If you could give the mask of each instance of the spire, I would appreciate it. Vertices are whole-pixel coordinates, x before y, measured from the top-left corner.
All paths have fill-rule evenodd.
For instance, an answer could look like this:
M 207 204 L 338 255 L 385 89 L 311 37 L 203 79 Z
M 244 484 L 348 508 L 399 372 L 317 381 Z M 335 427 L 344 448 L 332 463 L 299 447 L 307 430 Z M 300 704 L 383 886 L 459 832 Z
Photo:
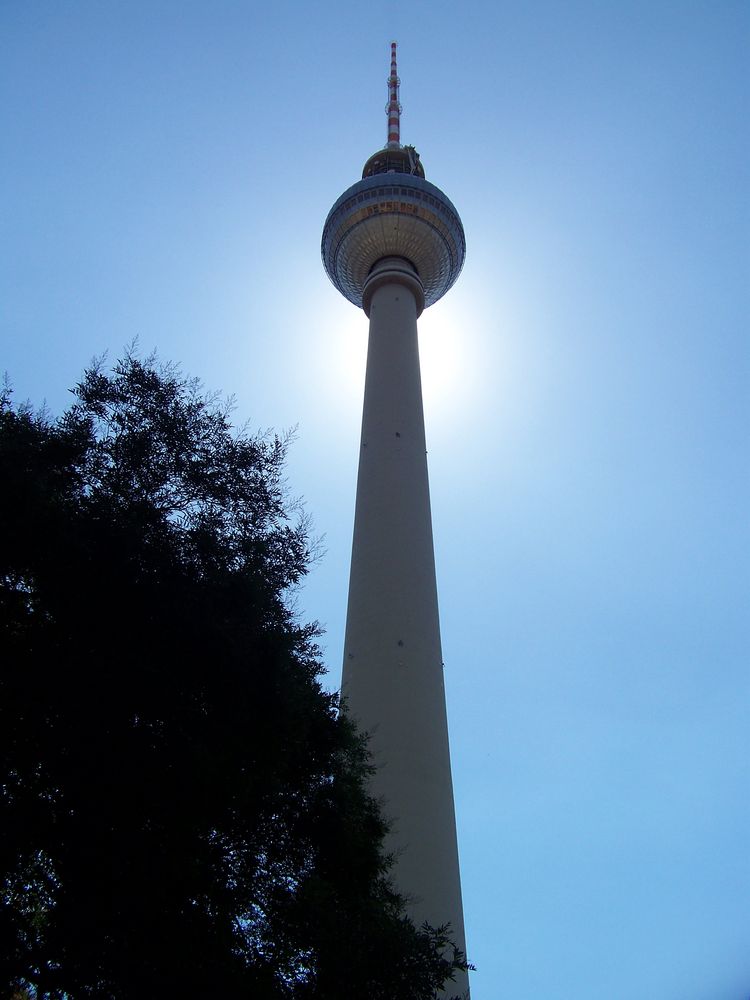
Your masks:
M 406 174 L 424 178 L 424 169 L 414 146 L 402 146 L 400 140 L 400 116 L 402 109 L 399 98 L 400 79 L 397 74 L 396 41 L 391 43 L 391 60 L 390 75 L 387 80 L 389 101 L 385 108 L 388 119 L 387 143 L 366 161 L 362 175 L 363 179 L 377 174 L 390 173 Z
M 394 149 L 400 149 L 400 116 L 402 108 L 399 102 L 399 90 L 400 80 L 397 74 L 397 63 L 396 54 L 397 44 L 394 40 L 391 44 L 391 60 L 390 75 L 388 79 L 389 101 L 385 111 L 388 117 L 388 135 L 387 148 Z

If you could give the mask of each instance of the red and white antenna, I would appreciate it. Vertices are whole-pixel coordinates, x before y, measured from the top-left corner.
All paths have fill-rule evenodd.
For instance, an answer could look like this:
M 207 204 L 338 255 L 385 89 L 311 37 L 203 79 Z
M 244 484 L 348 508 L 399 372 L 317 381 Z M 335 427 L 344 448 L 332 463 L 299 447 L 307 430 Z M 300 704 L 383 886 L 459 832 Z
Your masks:
M 390 75 L 387 82 L 389 91 L 389 101 L 386 107 L 386 113 L 388 117 L 388 135 L 387 148 L 400 148 L 400 116 L 402 108 L 399 99 L 399 90 L 400 80 L 397 74 L 397 63 L 396 54 L 397 44 L 394 40 L 391 44 L 391 60 Z

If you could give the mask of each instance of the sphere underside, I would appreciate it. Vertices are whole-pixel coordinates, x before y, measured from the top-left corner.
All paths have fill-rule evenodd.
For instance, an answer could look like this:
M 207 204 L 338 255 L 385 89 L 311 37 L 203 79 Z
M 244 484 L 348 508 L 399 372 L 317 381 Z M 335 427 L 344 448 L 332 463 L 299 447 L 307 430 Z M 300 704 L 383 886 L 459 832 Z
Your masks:
M 329 214 L 324 227 L 321 252 L 326 273 L 340 292 L 355 305 L 361 306 L 364 285 L 374 264 L 383 257 L 403 257 L 414 265 L 424 288 L 426 306 L 434 303 L 446 293 L 460 273 L 465 258 L 465 237 L 458 213 L 448 198 L 434 185 L 414 175 L 396 174 L 377 174 L 357 182 L 337 200 Z

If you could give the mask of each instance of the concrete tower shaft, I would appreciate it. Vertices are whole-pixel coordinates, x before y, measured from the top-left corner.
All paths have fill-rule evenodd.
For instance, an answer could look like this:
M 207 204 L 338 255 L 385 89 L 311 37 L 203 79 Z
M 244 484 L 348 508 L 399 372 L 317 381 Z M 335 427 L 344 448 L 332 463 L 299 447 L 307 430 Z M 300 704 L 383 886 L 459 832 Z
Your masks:
M 466 951 L 445 699 L 417 332 L 420 292 L 414 272 L 402 260 L 385 259 L 376 266 L 365 289 L 370 325 L 343 668 L 342 692 L 348 712 L 369 735 L 373 764 L 372 793 L 383 800 L 385 814 L 393 823 L 387 847 L 396 854 L 393 880 L 410 901 L 409 914 L 419 927 L 425 920 L 436 926 L 450 921 L 454 943 Z M 449 992 L 463 995 L 469 988 L 464 974 Z

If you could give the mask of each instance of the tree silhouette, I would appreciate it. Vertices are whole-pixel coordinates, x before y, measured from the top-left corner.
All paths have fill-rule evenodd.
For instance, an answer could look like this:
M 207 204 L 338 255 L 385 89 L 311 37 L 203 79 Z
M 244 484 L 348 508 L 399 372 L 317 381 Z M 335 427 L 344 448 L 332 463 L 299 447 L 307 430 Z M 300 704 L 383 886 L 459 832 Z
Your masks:
M 415 928 L 403 915 L 403 901 L 391 887 L 382 847 L 385 826 L 365 787 L 367 749 L 318 682 L 322 669 L 314 626 L 301 624 L 290 609 L 289 596 L 311 561 L 307 524 L 286 494 L 283 478 L 285 440 L 233 430 L 228 411 L 175 368 L 129 354 L 108 373 L 98 363 L 84 374 L 71 409 L 58 421 L 3 399 L 0 414 L 0 757 L 2 772 L 0 803 L 0 987 L 6 995 L 52 998 L 140 998 L 167 995 L 315 1000 L 431 998 L 464 958 L 453 950 L 443 929 Z

